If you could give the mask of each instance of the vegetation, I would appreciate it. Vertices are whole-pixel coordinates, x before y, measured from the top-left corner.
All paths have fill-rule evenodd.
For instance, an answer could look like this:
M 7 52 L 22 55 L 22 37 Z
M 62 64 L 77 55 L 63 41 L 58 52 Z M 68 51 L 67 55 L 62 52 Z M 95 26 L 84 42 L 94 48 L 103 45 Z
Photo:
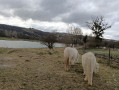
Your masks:
M 101 43 L 103 37 L 104 31 L 105 30 L 112 27 L 110 26 L 112 25 L 107 25 L 109 24 L 105 22 L 103 17 L 101 16 L 102 17 L 98 17 L 90 22 L 87 22 L 87 26 L 90 27 L 88 28 L 92 30 L 94 35 L 95 35 L 95 39 L 98 47 L 99 47 L 99 43 Z
M 7 25 L 1 24 L 0 25 L 0 39 L 3 40 L 16 40 L 20 39 L 29 40 L 36 40 L 38 41 L 43 39 L 43 37 L 44 39 L 46 35 L 46 38 L 48 34 L 49 34 L 51 33 L 45 32 L 31 28 L 25 28 L 14 26 Z M 97 40 L 96 42 L 94 37 L 90 35 L 86 36 L 83 36 L 82 33 L 81 29 L 78 27 L 73 26 L 69 27 L 68 33 L 54 33 L 56 34 L 57 42 L 66 44 L 66 46 L 79 45 L 79 46 L 83 45 L 83 42 L 85 47 L 85 44 L 87 48 L 95 48 L 97 43 Z M 103 39 L 102 40 L 100 43 L 100 47 L 109 47 L 114 49 L 115 48 L 119 48 L 119 43 L 118 41 Z M 88 38 L 88 43 L 87 41 Z
M 78 27 L 76 27 L 72 25 L 71 28 L 70 26 L 68 31 L 67 31 L 69 35 L 67 38 L 70 40 L 67 40 L 71 42 L 69 42 L 71 45 L 72 46 L 76 46 L 80 43 L 81 45 L 82 41 L 81 43 L 82 39 L 82 34 L 83 34 L 80 28 Z M 67 43 L 67 42 L 63 42 L 66 43 Z
M 86 44 L 88 40 L 87 41 L 88 37 L 86 34 L 83 38 L 84 48 L 86 48 Z
M 57 41 L 57 37 L 56 34 L 52 33 L 53 34 L 49 34 L 45 36 L 41 39 L 42 43 L 42 44 L 46 45 L 49 49 L 53 49 L 54 45 L 54 43 L 58 42 Z

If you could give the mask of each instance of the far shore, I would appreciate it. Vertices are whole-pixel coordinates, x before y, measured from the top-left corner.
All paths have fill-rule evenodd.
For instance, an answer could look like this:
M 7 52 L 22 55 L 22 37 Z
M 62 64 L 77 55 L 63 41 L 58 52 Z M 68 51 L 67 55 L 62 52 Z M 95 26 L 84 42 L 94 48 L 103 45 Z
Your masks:
M 20 41 L 34 41 L 39 42 L 41 40 L 36 40 L 26 39 L 14 38 L 4 37 L 0 37 L 0 40 L 7 40 Z

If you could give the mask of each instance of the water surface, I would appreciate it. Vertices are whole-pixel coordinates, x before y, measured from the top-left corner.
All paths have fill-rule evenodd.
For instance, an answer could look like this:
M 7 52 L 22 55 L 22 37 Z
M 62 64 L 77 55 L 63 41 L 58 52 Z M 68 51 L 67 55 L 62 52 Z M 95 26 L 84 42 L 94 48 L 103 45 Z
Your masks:
M 46 48 L 46 46 L 42 44 L 40 43 L 42 42 L 38 42 L 26 41 L 18 41 L 4 40 L 0 40 L 0 47 L 9 48 Z M 56 43 L 55 42 L 55 47 L 64 47 L 64 44 Z

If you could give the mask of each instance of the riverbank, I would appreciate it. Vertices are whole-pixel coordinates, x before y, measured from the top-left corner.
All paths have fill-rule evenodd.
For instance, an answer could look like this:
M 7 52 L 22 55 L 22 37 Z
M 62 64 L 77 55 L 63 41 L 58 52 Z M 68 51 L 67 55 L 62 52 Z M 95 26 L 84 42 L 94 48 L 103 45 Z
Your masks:
M 64 69 L 64 65 L 63 60 L 64 60 L 63 53 L 64 48 L 54 48 L 53 52 L 46 48 L 34 49 L 26 48 L 28 49 L 14 49 L 4 48 L 0 48 L 0 90 L 21 90 L 19 89 L 26 90 L 80 90 L 78 89 L 85 90 L 118 90 L 119 88 L 119 69 L 110 68 L 110 67 L 104 64 L 100 64 L 100 69 L 98 73 L 94 75 L 93 82 L 93 86 L 88 86 L 87 82 L 84 81 L 83 71 L 81 63 L 81 54 L 80 57 L 80 64 L 75 65 L 70 67 L 70 71 L 68 72 L 67 73 Z M 98 62 L 100 59 L 101 58 L 97 58 Z

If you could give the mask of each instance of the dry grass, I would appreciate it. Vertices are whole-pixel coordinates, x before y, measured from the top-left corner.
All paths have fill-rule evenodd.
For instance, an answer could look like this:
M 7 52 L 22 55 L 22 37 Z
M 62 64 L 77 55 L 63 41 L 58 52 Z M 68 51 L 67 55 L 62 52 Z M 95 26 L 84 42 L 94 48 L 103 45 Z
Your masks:
M 106 64 L 100 64 L 100 69 L 98 73 L 94 75 L 93 82 L 93 86 L 88 86 L 87 82 L 84 81 L 83 70 L 81 64 L 81 63 L 77 65 L 73 66 L 70 66 L 70 71 L 68 72 L 67 73 L 64 69 L 64 65 L 63 60 L 64 60 L 63 56 L 63 52 L 64 48 L 57 48 L 53 50 L 55 51 L 48 51 L 50 50 L 43 48 L 45 49 L 6 49 L 2 48 L 1 50 L 2 50 L 0 54 L 0 90 L 118 90 L 119 88 L 119 71 L 118 69 L 110 68 L 111 67 L 104 65 Z M 80 62 L 81 60 L 81 55 L 80 57 Z

